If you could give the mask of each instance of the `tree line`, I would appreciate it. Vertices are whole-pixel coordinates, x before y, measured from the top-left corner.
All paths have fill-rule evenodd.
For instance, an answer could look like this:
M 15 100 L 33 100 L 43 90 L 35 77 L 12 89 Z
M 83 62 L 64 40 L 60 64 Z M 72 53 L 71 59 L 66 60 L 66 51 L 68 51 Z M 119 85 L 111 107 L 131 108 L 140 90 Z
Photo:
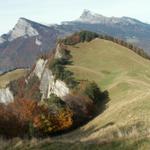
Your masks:
M 142 48 L 138 48 L 138 47 L 130 43 L 126 42 L 123 40 L 116 38 L 113 37 L 108 35 L 101 35 L 93 32 L 87 31 L 80 31 L 82 32 L 77 32 L 72 35 L 65 38 L 66 39 L 58 40 L 58 42 L 62 42 L 66 45 L 73 45 L 77 44 L 81 42 L 88 42 L 96 38 L 98 38 L 111 41 L 118 44 L 130 49 L 131 50 L 138 54 L 139 55 L 147 59 L 150 59 L 150 57 Z

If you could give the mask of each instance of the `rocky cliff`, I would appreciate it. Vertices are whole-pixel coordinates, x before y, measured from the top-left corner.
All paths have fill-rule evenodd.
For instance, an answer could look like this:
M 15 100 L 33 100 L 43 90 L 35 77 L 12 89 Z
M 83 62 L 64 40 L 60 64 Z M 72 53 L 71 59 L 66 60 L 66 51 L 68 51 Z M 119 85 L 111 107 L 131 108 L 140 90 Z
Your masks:
M 2 88 L 4 89 L 0 89 L 0 103 L 5 103 L 6 104 L 13 101 L 14 99 L 13 93 L 8 89 L 10 88 Z
M 42 98 L 40 99 L 45 99 L 50 98 L 50 95 L 53 94 L 57 95 L 58 97 L 62 98 L 68 94 L 69 94 L 69 89 L 65 82 L 62 81 L 58 79 L 55 79 L 55 77 L 52 72 L 48 67 L 48 59 L 45 59 L 39 58 L 37 61 L 33 70 L 25 80 L 26 84 L 30 84 L 28 83 L 31 77 L 36 76 L 37 76 L 40 82 L 39 88 L 41 95 L 42 93 Z M 8 103 L 13 101 L 14 100 L 13 91 L 10 90 L 9 87 L 4 88 L 6 89 L 0 89 L 0 102 L 3 103 Z M 59 58 L 61 58 L 60 49 L 60 45 L 58 45 L 56 49 L 56 53 L 55 56 L 59 55 Z M 55 57 L 54 59 L 56 59 Z
M 39 78 L 40 82 L 40 90 L 42 94 L 42 99 L 47 98 L 49 98 L 51 94 L 53 94 L 57 95 L 57 96 L 62 98 L 66 95 L 69 94 L 69 89 L 66 84 L 62 81 L 57 79 L 56 81 L 55 78 L 55 77 L 52 72 L 46 65 L 46 62 L 47 64 L 48 60 L 39 59 L 36 64 L 36 66 L 33 72 L 34 72 L 35 75 Z
M 56 31 L 54 27 L 48 27 L 48 26 L 37 23 L 24 18 L 20 18 L 12 30 L 6 34 L 3 34 L 0 38 L 0 70 L 4 70 L 5 71 L 16 68 L 29 67 L 30 67 L 35 63 L 37 58 L 42 54 L 49 53 L 56 45 L 56 41 L 58 33 L 58 31 Z

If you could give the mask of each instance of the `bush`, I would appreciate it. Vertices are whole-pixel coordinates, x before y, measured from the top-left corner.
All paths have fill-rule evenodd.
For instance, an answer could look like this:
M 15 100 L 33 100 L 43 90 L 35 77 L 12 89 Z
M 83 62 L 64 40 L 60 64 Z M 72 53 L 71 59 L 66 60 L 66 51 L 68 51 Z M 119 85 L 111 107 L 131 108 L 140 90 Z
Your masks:
M 46 112 L 34 118 L 34 127 L 42 133 L 46 134 L 50 134 L 64 130 L 65 130 L 71 127 L 73 123 L 72 120 L 72 112 L 68 109 L 65 109 L 57 111 L 57 113 L 51 114 L 53 113 Z
M 45 99 L 44 102 L 46 102 L 47 106 L 52 109 L 56 109 L 54 110 L 64 108 L 66 107 L 66 103 L 60 98 L 55 95 L 56 94 L 51 94 L 49 99 Z
M 90 97 L 89 98 L 95 103 L 93 104 L 99 103 L 108 98 L 109 98 L 108 91 L 104 91 L 103 93 L 95 82 L 91 82 L 87 80 L 81 80 L 79 85 L 77 87 L 73 92 L 74 94 L 78 93 L 78 90 L 82 96 L 83 95 Z
M 61 58 L 63 62 L 63 66 L 64 65 L 71 63 L 69 61 L 72 57 L 69 50 L 65 49 L 67 48 L 62 48 L 61 50 L 62 58 Z M 65 62 L 65 63 L 64 64 L 64 62 Z
M 55 77 L 55 79 L 59 79 L 63 81 L 67 84 L 69 88 L 74 88 L 77 84 L 77 80 L 76 82 L 73 76 L 73 73 L 70 71 L 65 69 L 64 62 L 62 59 L 55 59 L 50 63 L 49 68 L 52 72 Z
M 51 100 L 56 104 L 58 108 L 57 109 L 47 106 L 43 105 L 39 105 L 36 101 L 24 99 L 15 100 L 15 101 L 7 105 L 1 104 L 0 107 L 0 135 L 1 135 L 8 138 L 16 137 L 21 136 L 19 137 L 23 137 L 25 136 L 30 138 L 37 135 L 41 135 L 44 136 L 44 135 L 53 133 L 59 131 L 65 130 L 71 127 L 73 123 L 72 117 L 73 115 L 72 111 L 57 97 L 53 96 Z
M 66 49 L 66 48 L 62 43 L 60 44 L 61 48 L 61 58 L 55 59 L 56 58 L 52 58 L 49 64 L 49 68 L 52 72 L 55 77 L 56 80 L 59 79 L 63 81 L 67 84 L 69 88 L 73 88 L 79 83 L 74 79 L 73 74 L 71 71 L 67 70 L 66 71 L 65 65 L 67 65 L 71 63 L 70 61 L 71 55 L 70 56 L 70 51 Z
M 22 136 L 21 137 L 25 136 L 29 136 L 29 125 L 30 123 L 39 111 L 39 108 L 36 102 L 31 100 L 21 99 L 19 100 L 15 100 L 14 102 L 7 105 L 0 105 L 0 134 L 4 136 L 9 138 L 12 137 Z
M 49 134 L 57 132 L 68 129 L 72 126 L 73 122 L 72 118 L 73 116 L 73 114 L 69 107 L 67 106 L 65 102 L 60 99 L 60 98 L 53 94 L 52 93 L 49 99 L 45 99 L 44 101 L 46 105 L 43 106 L 45 106 L 45 110 L 40 113 L 42 114 L 40 114 L 34 118 L 34 126 L 40 133 Z
M 66 45 L 74 45 L 78 43 L 87 41 L 88 42 L 100 36 L 96 33 L 95 33 L 88 31 L 80 31 L 82 32 L 78 32 L 74 34 L 73 35 L 66 38 L 62 40 L 59 41 L 63 43 Z
M 91 98 L 92 99 L 94 103 L 96 103 L 102 100 L 103 99 L 101 90 L 100 89 L 96 83 L 94 82 L 90 82 L 92 83 L 89 83 L 86 85 L 84 93 L 90 97 L 88 98 Z
M 80 125 L 91 118 L 93 116 L 94 108 L 93 101 L 87 96 L 85 96 L 79 93 L 77 95 L 77 93 L 75 94 L 70 94 L 68 95 L 64 98 L 69 107 L 73 112 L 73 116 L 74 126 L 76 126 Z

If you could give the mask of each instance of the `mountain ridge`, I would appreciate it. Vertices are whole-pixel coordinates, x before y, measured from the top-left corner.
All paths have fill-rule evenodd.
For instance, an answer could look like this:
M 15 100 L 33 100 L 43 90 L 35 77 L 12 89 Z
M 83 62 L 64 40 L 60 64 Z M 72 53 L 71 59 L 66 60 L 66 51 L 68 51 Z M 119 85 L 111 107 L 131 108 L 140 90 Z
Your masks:
M 150 54 L 150 25 L 142 22 L 138 20 L 127 17 L 122 17 L 121 19 L 116 17 L 107 17 L 97 14 L 93 13 L 86 9 L 82 14 L 80 18 L 84 20 L 79 19 L 66 22 L 62 22 L 59 26 L 58 24 L 52 25 L 45 25 L 29 20 L 25 18 L 20 18 L 14 28 L 7 34 L 3 34 L 0 38 L 0 70 L 9 70 L 13 68 L 24 67 L 30 67 L 36 60 L 39 55 L 51 52 L 56 45 L 57 39 L 70 35 L 75 32 L 80 32 L 78 31 L 85 30 L 95 32 L 99 34 L 109 35 L 118 38 L 142 48 L 148 53 Z
M 111 23 L 114 24 L 119 23 L 126 22 L 127 25 L 129 23 L 135 25 L 133 24 L 139 23 L 143 23 L 143 22 L 133 18 L 124 16 L 122 17 L 113 17 L 115 16 L 111 17 L 107 17 L 97 13 L 92 12 L 89 10 L 87 10 L 85 9 L 79 19 L 75 20 L 76 21 L 83 22 L 92 23 L 90 24 L 95 23 L 105 23 L 103 24 L 107 23 Z
M 37 57 L 42 54 L 45 53 L 49 53 L 54 46 L 55 48 L 58 31 L 53 27 L 49 27 L 24 18 L 20 18 L 17 23 L 14 27 L 8 34 L 4 34 L 1 36 L 0 53 L 0 70 L 10 70 L 11 68 L 30 67 L 35 62 Z
M 75 31 L 74 32 L 82 30 L 86 30 L 102 34 L 110 35 L 114 37 L 119 38 L 135 45 L 139 47 L 144 49 L 147 53 L 150 53 L 150 29 L 150 24 L 142 22 L 137 19 L 132 18 L 128 17 L 105 17 L 105 16 L 93 13 L 88 10 L 87 10 L 82 13 L 81 18 L 82 16 L 84 17 L 83 20 L 81 19 L 80 18 L 72 21 L 64 22 L 59 26 L 57 26 L 58 30 L 62 28 L 67 31 L 68 31 L 68 28 L 71 32 Z M 88 15 L 90 16 L 88 19 Z M 88 14 L 87 16 L 85 15 Z
M 30 37 L 39 35 L 39 32 L 37 31 L 36 30 L 34 26 L 35 26 L 36 23 L 38 27 L 39 24 L 40 28 L 44 27 L 49 29 L 49 27 L 43 24 L 27 19 L 23 17 L 20 17 L 17 22 L 13 29 L 8 32 L 8 33 L 1 36 L 2 39 L 3 37 L 3 40 L 8 41 L 6 40 L 11 41 L 23 36 L 28 36 Z M 17 35 L 18 34 L 20 35 Z

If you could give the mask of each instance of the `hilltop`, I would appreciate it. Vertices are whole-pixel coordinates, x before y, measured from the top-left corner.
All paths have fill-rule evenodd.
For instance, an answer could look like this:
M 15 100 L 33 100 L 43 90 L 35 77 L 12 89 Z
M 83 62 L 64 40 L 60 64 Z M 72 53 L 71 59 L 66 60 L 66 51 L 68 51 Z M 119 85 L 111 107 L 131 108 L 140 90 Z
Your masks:
M 128 148 L 133 149 L 147 149 L 149 146 L 149 106 L 150 90 L 149 92 L 150 84 L 150 61 L 136 53 L 132 50 L 126 47 L 108 40 L 103 39 L 97 37 L 97 34 L 92 33 L 96 37 L 88 41 L 82 41 L 75 44 L 70 45 L 66 45 L 72 57 L 71 59 L 71 63 L 66 66 L 70 71 L 74 73 L 75 79 L 78 81 L 88 80 L 89 81 L 94 81 L 98 84 L 102 91 L 108 90 L 109 95 L 110 99 L 107 103 L 105 109 L 95 118 L 90 121 L 85 125 L 67 134 L 50 139 L 39 141 L 41 142 L 35 141 L 34 144 L 27 141 L 23 141 L 20 145 L 26 148 L 31 149 L 53 148 L 58 149 L 60 145 L 67 150 L 71 145 L 73 149 L 92 149 L 102 147 L 102 149 L 112 149 L 112 147 L 118 149 Z M 63 40 L 63 42 L 68 42 L 68 40 Z M 16 143 L 12 144 L 16 146 Z
M 103 90 L 107 89 L 110 95 L 110 101 L 108 102 L 106 110 L 101 114 L 84 126 L 77 130 L 65 136 L 60 138 L 60 142 L 66 139 L 71 139 L 71 141 L 78 141 L 91 142 L 91 141 L 100 143 L 106 141 L 114 141 L 120 140 L 120 147 L 125 141 L 122 139 L 128 139 L 134 141 L 135 136 L 136 138 L 135 142 L 132 148 L 136 147 L 136 140 L 138 139 L 147 137 L 149 134 L 149 110 L 150 102 L 149 104 L 150 92 L 149 90 L 150 86 L 150 61 L 143 58 L 135 53 L 129 49 L 107 40 L 99 39 L 95 39 L 90 42 L 80 43 L 73 46 L 69 46 L 69 48 L 73 57 L 73 66 L 68 66 L 69 69 L 75 73 L 77 79 L 83 79 L 94 80 Z M 141 142 L 139 147 L 143 148 Z

